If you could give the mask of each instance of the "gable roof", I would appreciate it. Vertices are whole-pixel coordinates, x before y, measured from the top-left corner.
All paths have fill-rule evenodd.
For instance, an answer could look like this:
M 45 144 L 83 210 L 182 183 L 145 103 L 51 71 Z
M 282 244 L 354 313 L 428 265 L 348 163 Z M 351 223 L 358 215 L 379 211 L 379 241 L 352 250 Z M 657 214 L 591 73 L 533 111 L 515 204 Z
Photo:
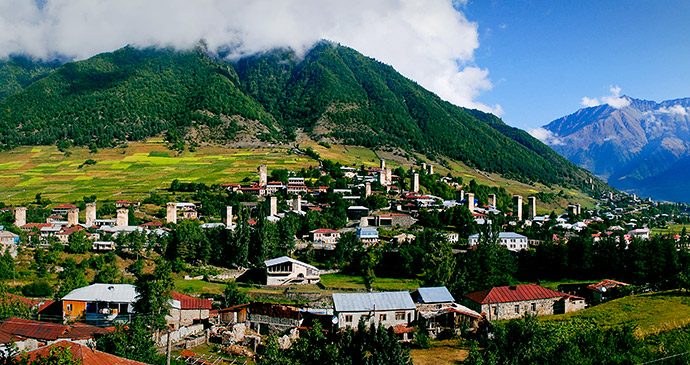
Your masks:
M 56 343 L 36 349 L 27 353 L 30 361 L 35 360 L 39 355 L 45 357 L 50 355 L 50 350 L 54 347 L 59 347 L 68 348 L 74 359 L 78 359 L 81 360 L 83 365 L 145 365 L 145 363 L 127 359 L 89 348 L 90 347 L 69 341 L 63 340 Z
M 113 284 L 98 283 L 75 289 L 70 292 L 62 298 L 62 300 L 79 301 L 99 301 L 108 302 L 133 303 L 136 299 L 137 295 L 135 286 L 130 284 Z
M 598 291 L 605 291 L 608 289 L 620 286 L 628 286 L 629 284 L 621 282 L 608 279 L 603 280 L 603 281 L 589 285 L 587 288 L 591 290 Z
M 282 263 L 289 262 L 310 268 L 314 270 L 318 270 L 318 268 L 287 256 L 283 256 L 281 257 L 280 257 L 264 261 L 264 265 L 267 267 L 277 265 Z
M 481 304 L 498 303 L 515 302 L 540 299 L 567 297 L 567 294 L 551 290 L 535 284 L 524 284 L 526 285 L 509 286 L 495 287 L 488 290 L 467 294 L 465 297 L 473 301 Z
M 213 299 L 205 299 L 197 298 L 186 295 L 173 291 L 170 292 L 173 301 L 178 301 L 180 309 L 211 309 Z M 173 307 L 175 307 L 174 302 Z
M 422 302 L 428 304 L 433 303 L 437 303 L 454 302 L 455 300 L 448 290 L 444 285 L 440 287 L 421 287 L 416 290 L 420 297 Z
M 416 309 L 415 305 L 408 291 L 399 291 L 395 292 L 359 293 L 332 293 L 335 312 L 356 312 L 377 310 L 397 310 Z
M 81 323 L 76 323 L 72 325 L 67 325 L 55 323 L 43 322 L 12 317 L 0 323 L 0 333 L 29 338 L 53 341 L 60 338 L 79 339 L 87 339 L 92 338 L 94 334 L 107 333 L 111 331 L 103 328 L 88 325 Z

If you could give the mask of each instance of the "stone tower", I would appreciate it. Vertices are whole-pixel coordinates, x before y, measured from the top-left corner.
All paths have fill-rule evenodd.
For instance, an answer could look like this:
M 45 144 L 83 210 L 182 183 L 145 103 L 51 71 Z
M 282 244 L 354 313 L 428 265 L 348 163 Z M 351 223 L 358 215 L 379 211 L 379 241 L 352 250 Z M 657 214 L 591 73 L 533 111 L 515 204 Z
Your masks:
M 233 219 L 233 210 L 232 206 L 226 206 L 226 215 L 225 215 L 223 223 L 227 226 L 225 227 L 229 227 L 232 225 Z
M 523 216 L 522 211 L 523 206 L 522 202 L 523 200 L 522 196 L 518 195 L 514 195 L 513 198 L 513 212 L 514 216 L 518 221 L 522 221 L 523 220 Z
M 536 197 L 532 196 L 528 196 L 528 219 L 534 219 L 536 216 Z
M 20 227 L 26 225 L 26 219 L 27 207 L 16 207 L 15 210 L 15 226 Z
M 277 216 L 277 197 L 273 196 L 270 197 L 269 215 L 273 216 Z
M 265 164 L 261 164 L 258 169 L 259 175 L 259 186 L 262 187 L 266 187 L 267 183 L 267 165 Z
M 468 208 L 468 209 L 472 214 L 474 211 L 474 194 L 472 193 L 466 193 L 465 196 L 466 200 L 466 204 Z
M 385 171 L 385 178 L 386 186 L 388 186 L 392 184 L 392 170 L 390 167 L 386 167 L 384 171 Z
M 78 223 L 79 209 L 77 208 L 73 208 L 68 210 L 67 217 L 68 226 L 74 226 L 78 225 L 79 221 Z
M 166 222 L 176 224 L 177 222 L 177 204 L 174 202 L 168 202 L 166 206 L 167 207 L 166 218 Z
M 90 203 L 86 203 L 85 217 L 85 222 L 87 227 L 89 227 L 93 226 L 97 217 L 97 214 L 96 203 L 94 202 Z
M 293 210 L 296 211 L 301 211 L 301 197 L 302 196 L 298 195 L 293 199 Z
M 419 192 L 419 175 L 418 173 L 414 173 L 413 175 L 412 184 L 412 191 L 416 193 Z
M 428 173 L 430 174 L 434 174 L 434 166 L 431 164 L 429 164 L 428 167 Z
M 496 194 L 488 194 L 488 204 L 493 207 L 496 208 L 497 202 L 497 198 Z
M 427 166 L 428 165 L 424 162 L 422 162 L 421 165 L 421 171 L 422 169 L 425 173 L 426 172 Z
M 128 226 L 128 216 L 129 210 L 126 208 L 119 208 L 118 210 L 117 208 L 117 213 L 116 226 L 121 227 Z
M 367 198 L 372 195 L 371 190 L 371 184 L 368 182 L 366 182 L 365 185 L 365 198 Z
M 385 159 L 380 159 L 380 167 L 383 171 L 386 167 L 386 164 Z
M 385 186 L 387 185 L 386 182 L 385 170 L 381 170 L 379 173 L 379 183 L 381 186 Z

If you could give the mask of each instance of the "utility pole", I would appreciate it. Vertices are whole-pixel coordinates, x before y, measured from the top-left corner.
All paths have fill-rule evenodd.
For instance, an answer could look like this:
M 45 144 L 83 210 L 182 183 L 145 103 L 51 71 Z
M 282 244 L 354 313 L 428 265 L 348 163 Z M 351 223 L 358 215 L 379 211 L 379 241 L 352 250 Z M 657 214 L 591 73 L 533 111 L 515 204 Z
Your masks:
M 171 334 L 170 327 L 168 327 L 167 336 L 167 341 L 166 360 L 166 365 L 170 365 L 171 363 Z

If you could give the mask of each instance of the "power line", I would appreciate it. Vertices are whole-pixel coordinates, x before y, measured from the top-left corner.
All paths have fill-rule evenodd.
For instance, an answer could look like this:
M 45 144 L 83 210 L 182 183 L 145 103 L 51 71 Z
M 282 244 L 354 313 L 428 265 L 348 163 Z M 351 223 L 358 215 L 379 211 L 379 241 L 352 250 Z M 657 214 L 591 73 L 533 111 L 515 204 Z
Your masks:
M 687 355 L 685 354 L 690 354 L 690 350 L 686 352 L 680 353 L 672 355 L 650 361 L 642 363 L 637 364 L 639 365 L 643 365 L 655 363 L 661 361 L 668 359 L 673 358 L 680 356 Z

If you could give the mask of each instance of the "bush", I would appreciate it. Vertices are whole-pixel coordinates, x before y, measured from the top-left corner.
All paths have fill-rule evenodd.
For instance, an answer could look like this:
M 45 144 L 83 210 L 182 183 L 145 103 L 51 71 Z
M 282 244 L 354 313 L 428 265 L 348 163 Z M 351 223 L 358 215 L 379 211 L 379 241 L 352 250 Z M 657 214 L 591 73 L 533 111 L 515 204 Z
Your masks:
M 22 287 L 21 291 L 23 296 L 28 297 L 52 297 L 54 293 L 54 289 L 48 282 L 44 281 L 36 281 L 38 282 L 33 282 Z

